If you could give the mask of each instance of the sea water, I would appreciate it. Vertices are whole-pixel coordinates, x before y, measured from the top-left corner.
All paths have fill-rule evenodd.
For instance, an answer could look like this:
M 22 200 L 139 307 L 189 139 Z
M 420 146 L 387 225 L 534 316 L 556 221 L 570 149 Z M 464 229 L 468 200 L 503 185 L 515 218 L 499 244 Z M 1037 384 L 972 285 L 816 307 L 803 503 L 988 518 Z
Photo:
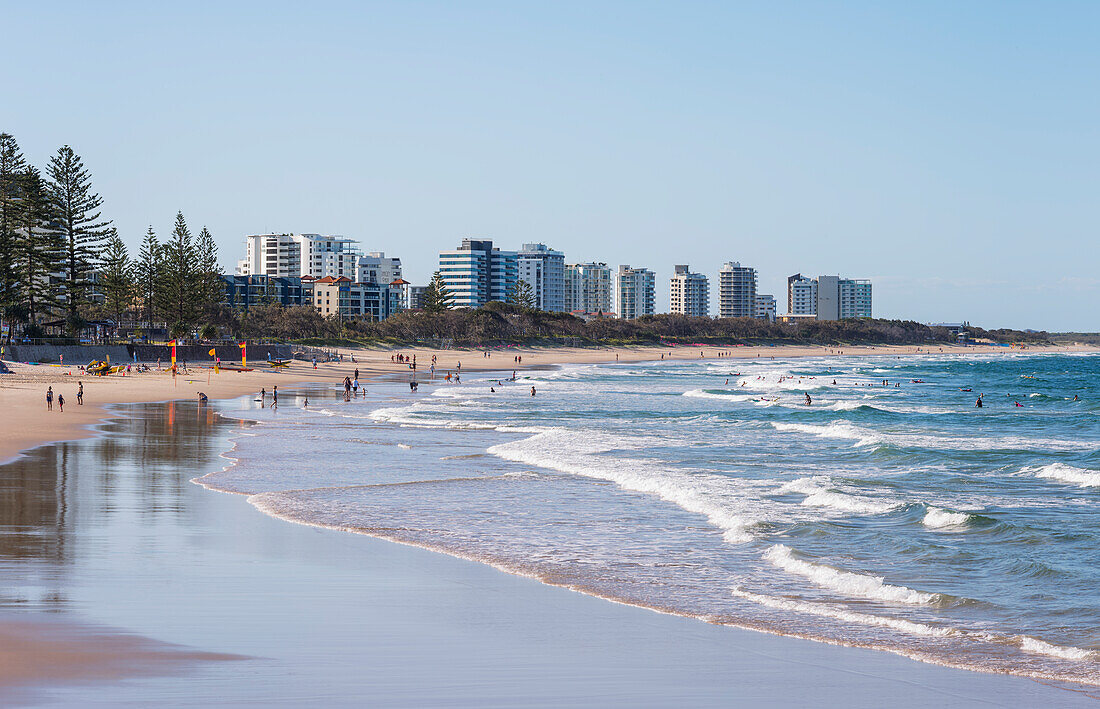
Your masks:
M 692 359 L 679 350 L 675 360 L 566 366 L 549 371 L 466 375 L 458 385 L 421 375 L 417 394 L 404 381 L 374 385 L 347 403 L 340 388 L 294 396 L 285 393 L 276 412 L 251 400 L 224 407 L 224 413 L 258 421 L 237 439 L 226 469 L 195 480 L 213 489 L 247 494 L 252 505 L 274 517 L 420 545 L 604 598 L 712 622 L 887 651 L 952 666 L 1100 685 L 1100 356 L 1028 354 Z

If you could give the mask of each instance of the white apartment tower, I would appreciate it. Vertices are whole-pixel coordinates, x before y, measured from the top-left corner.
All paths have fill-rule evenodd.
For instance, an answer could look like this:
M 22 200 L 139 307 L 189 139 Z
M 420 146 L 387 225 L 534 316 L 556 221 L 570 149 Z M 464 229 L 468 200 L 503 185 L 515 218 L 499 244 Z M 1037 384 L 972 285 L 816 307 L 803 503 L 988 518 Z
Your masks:
M 655 276 L 654 272 L 644 268 L 633 268 L 628 265 L 620 265 L 616 279 L 616 290 L 618 314 L 620 318 L 629 319 L 634 319 L 655 313 Z
M 701 317 L 706 317 L 709 313 L 709 282 L 705 275 L 698 273 L 690 273 L 688 265 L 675 265 L 673 276 L 670 283 L 670 313 Z
M 817 315 L 818 283 L 815 279 L 811 279 L 803 276 L 799 273 L 788 277 L 788 313 L 794 315 Z
M 354 241 L 340 236 L 325 236 L 317 234 L 264 234 L 246 236 L 246 257 L 238 262 L 237 275 L 264 275 L 276 277 L 314 278 L 335 277 L 357 278 L 360 253 L 356 250 Z
M 564 252 L 555 251 L 540 243 L 524 243 L 517 255 L 518 278 L 528 283 L 531 287 L 534 295 L 536 308 L 547 311 L 559 312 L 566 311 Z
M 754 317 L 757 282 L 757 273 L 755 269 L 743 266 L 738 262 L 727 262 L 719 269 L 719 314 L 720 318 Z
M 814 280 L 796 274 L 788 278 L 788 313 L 796 315 L 814 315 L 820 320 L 830 320 L 872 317 L 872 286 L 870 280 L 845 279 L 838 276 L 820 276 Z
M 758 294 L 755 299 L 753 317 L 771 322 L 775 322 L 776 318 L 776 301 L 773 295 L 766 294 Z
M 491 240 L 479 240 L 463 239 L 461 246 L 456 250 L 441 252 L 439 256 L 439 269 L 443 280 L 453 299 L 455 307 L 477 308 L 491 301 L 506 301 L 517 279 L 517 253 L 510 251 L 503 251 L 494 247 Z
M 398 279 L 402 278 L 401 258 L 391 257 L 387 258 L 383 252 L 371 252 L 358 258 L 356 281 L 362 283 L 374 283 L 388 286 Z
M 599 314 L 607 314 L 612 312 L 611 293 L 611 268 L 605 263 L 580 263 L 565 266 L 565 311 Z

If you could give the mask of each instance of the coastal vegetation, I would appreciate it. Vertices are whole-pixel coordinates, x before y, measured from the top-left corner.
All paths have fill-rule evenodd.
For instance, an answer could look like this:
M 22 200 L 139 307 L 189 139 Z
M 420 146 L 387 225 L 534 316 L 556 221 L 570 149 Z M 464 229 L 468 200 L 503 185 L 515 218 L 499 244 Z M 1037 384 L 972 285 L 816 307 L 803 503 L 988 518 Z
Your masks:
M 950 344 L 957 341 L 957 330 L 907 321 L 869 319 L 809 322 L 793 324 L 773 323 L 751 318 L 704 318 L 668 314 L 648 316 L 634 320 L 594 318 L 587 321 L 569 314 L 540 311 L 497 301 L 477 310 L 461 309 L 421 310 L 400 313 L 381 322 L 321 317 L 313 308 L 270 305 L 251 308 L 246 314 L 228 314 L 225 323 L 238 337 L 270 337 L 315 343 L 404 344 L 447 341 L 459 345 L 486 345 L 496 343 L 603 345 L 678 343 L 739 344 L 895 344 L 918 345 Z M 968 328 L 968 336 L 974 340 L 1010 344 L 1049 344 L 1046 333 Z
M 79 155 L 68 145 L 60 147 L 50 160 L 44 175 L 26 160 L 14 136 L 0 132 L 0 319 L 10 330 L 31 338 L 44 336 L 47 325 L 59 325 L 68 334 L 78 334 L 88 322 L 107 317 L 117 323 L 130 316 L 132 320 L 164 321 L 173 335 L 185 335 L 200 327 L 212 327 L 220 318 L 224 293 L 213 236 L 205 227 L 193 238 L 182 213 L 177 213 L 171 237 L 161 244 L 150 225 L 137 257 L 132 259 L 111 221 L 101 216 L 102 198 L 93 190 L 90 172 Z

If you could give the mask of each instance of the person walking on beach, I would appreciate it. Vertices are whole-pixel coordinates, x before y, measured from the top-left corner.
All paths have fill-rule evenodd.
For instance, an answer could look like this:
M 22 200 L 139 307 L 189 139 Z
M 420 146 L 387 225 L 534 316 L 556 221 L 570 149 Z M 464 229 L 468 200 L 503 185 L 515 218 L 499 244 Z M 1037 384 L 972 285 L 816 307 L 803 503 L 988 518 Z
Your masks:
M 52 386 L 49 386 L 46 395 L 47 410 L 52 410 L 53 399 L 53 395 Z
M 78 405 L 83 405 L 83 382 L 78 383 L 77 401 Z
M 354 373 L 354 377 L 353 377 L 356 382 L 359 378 L 360 373 L 358 368 L 355 368 Z
M 315 354 L 312 358 L 312 361 L 313 369 L 317 370 L 317 360 Z
M 64 398 L 62 394 L 58 394 L 58 401 L 59 409 L 63 414 L 64 404 Z
M 274 385 L 272 395 L 273 400 L 272 401 L 271 408 L 273 409 L 277 408 L 278 389 L 277 385 Z

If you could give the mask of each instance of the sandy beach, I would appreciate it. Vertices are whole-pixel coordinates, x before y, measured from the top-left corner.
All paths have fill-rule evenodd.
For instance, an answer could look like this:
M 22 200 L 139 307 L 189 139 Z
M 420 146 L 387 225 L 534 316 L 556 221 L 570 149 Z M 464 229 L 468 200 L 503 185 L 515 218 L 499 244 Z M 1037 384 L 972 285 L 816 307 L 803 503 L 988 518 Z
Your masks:
M 196 399 L 200 391 L 215 399 L 229 398 L 278 386 L 283 389 L 312 384 L 338 384 L 358 367 L 362 384 L 379 377 L 412 375 L 409 367 L 390 361 L 396 350 L 340 348 L 344 362 L 318 363 L 316 370 L 309 362 L 294 361 L 288 368 L 273 370 L 264 362 L 250 363 L 255 369 L 249 372 L 224 370 L 215 375 L 208 363 L 193 363 L 189 372 L 174 377 L 162 372 L 133 373 L 123 376 L 96 377 L 81 374 L 79 367 L 7 363 L 13 373 L 0 375 L 0 461 L 8 460 L 22 451 L 50 442 L 78 439 L 92 434 L 92 428 L 107 416 L 103 404 Z M 918 347 L 893 346 L 829 347 L 790 346 L 729 348 L 680 346 L 674 347 L 566 348 L 511 348 L 493 351 L 489 358 L 480 350 L 409 348 L 399 352 L 418 359 L 417 379 L 427 379 L 432 356 L 437 356 L 437 376 L 461 366 L 463 371 L 526 369 L 563 364 L 656 360 L 662 357 L 679 358 L 717 357 L 720 351 L 730 358 L 803 357 L 841 352 L 851 355 L 917 354 Z M 921 348 L 924 352 L 968 354 L 1015 352 L 1007 348 L 987 346 L 945 347 Z M 65 411 L 46 409 L 45 396 L 48 386 L 66 397 Z M 1085 347 L 1063 346 L 1031 349 L 1046 352 L 1088 351 Z M 84 406 L 77 405 L 78 382 L 84 382 Z M 514 356 L 522 356 L 522 363 L 513 362 Z
M 411 373 L 385 350 L 345 350 L 343 363 L 295 363 L 286 371 L 162 374 L 96 378 L 65 368 L 14 364 L 14 374 L 0 375 L 0 458 L 19 457 L 0 468 L 0 704 L 47 706 L 193 705 L 243 703 L 344 706 L 804 706 L 812 703 L 849 706 L 974 706 L 1095 705 L 1094 694 L 1019 678 L 947 669 L 879 652 L 766 635 L 625 606 L 504 573 L 479 563 L 357 535 L 290 524 L 261 514 L 241 496 L 213 493 L 189 482 L 192 478 L 223 468 L 231 437 L 249 425 L 216 413 L 245 405 L 260 388 L 309 391 L 336 385 L 358 366 L 361 382 Z M 497 351 L 487 358 L 477 351 L 401 350 L 417 357 L 419 378 L 435 353 L 438 372 L 544 367 L 555 364 L 699 357 L 699 347 Z M 736 348 L 732 357 L 808 356 L 835 353 L 834 348 Z M 45 411 L 44 387 L 66 394 L 66 412 Z M 909 354 L 916 348 L 846 348 L 845 354 Z M 225 401 L 201 407 L 195 400 L 198 390 Z M 85 383 L 85 406 L 75 405 L 77 379 Z M 702 348 L 705 357 L 715 357 L 719 348 Z M 951 348 L 967 355 L 979 348 Z

